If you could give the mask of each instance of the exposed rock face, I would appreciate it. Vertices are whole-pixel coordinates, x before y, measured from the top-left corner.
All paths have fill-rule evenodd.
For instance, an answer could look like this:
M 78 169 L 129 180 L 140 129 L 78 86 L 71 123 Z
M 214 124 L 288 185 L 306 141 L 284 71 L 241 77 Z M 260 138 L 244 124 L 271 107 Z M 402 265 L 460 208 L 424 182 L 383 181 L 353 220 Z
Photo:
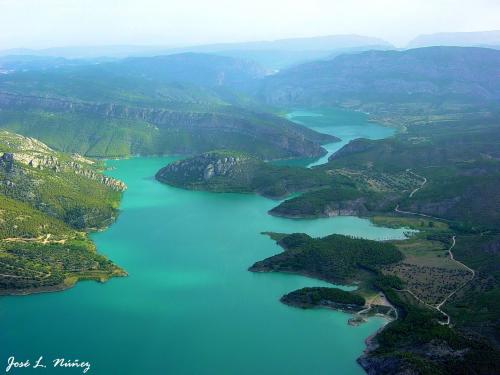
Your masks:
M 119 180 L 97 173 L 92 170 L 88 169 L 82 169 L 78 168 L 74 170 L 76 174 L 78 174 L 90 179 L 97 181 L 106 186 L 114 190 L 119 191 L 123 191 L 127 189 L 127 187 L 125 183 Z
M 310 169 L 294 167 L 282 167 L 267 163 L 251 155 L 241 152 L 223 150 L 209 152 L 170 164 L 160 170 L 156 175 L 156 179 L 167 184 L 187 189 L 220 192 L 255 193 L 274 199 L 284 198 L 293 192 L 305 191 L 315 187 L 323 187 L 330 178 L 325 174 L 316 174 Z
M 228 184 L 232 182 L 244 180 L 247 181 L 245 177 L 250 175 L 256 160 L 244 154 L 232 154 L 225 152 L 210 152 L 188 159 L 178 161 L 168 165 L 157 173 L 156 178 L 163 182 L 175 185 L 182 185 L 187 186 L 199 183 L 210 183 L 215 177 L 227 177 Z
M 56 152 L 43 143 L 35 139 L 2 131 L 0 134 L 0 148 L 2 144 L 10 150 L 15 150 L 15 152 L 5 152 L 0 159 L 0 167 L 2 167 L 8 172 L 12 172 L 15 166 L 14 161 L 21 163 L 27 166 L 41 170 L 50 169 L 56 172 L 72 172 L 92 180 L 97 181 L 117 191 L 122 191 L 126 189 L 126 185 L 121 181 L 103 175 L 92 168 L 94 162 L 81 156 L 76 154 L 69 157 Z
M 240 162 L 243 162 L 243 159 L 239 157 L 235 157 L 229 156 L 231 157 L 217 158 L 214 163 L 209 163 L 205 168 L 203 176 L 204 180 L 208 180 L 215 176 L 225 176 L 229 175 Z
M 369 211 L 365 205 L 366 200 L 360 197 L 359 199 L 334 202 L 325 202 L 324 205 L 318 206 L 301 207 L 299 210 L 294 207 L 290 208 L 287 204 L 281 204 L 268 211 L 269 214 L 274 216 L 292 218 L 330 217 L 341 216 L 365 216 Z
M 448 216 L 450 211 L 464 198 L 460 196 L 455 197 L 434 202 L 420 202 L 408 204 L 406 206 L 402 206 L 404 210 L 422 213 L 427 215 L 436 216 L 440 216 L 444 217 Z
M 337 216 L 363 216 L 367 214 L 368 210 L 365 205 L 365 199 L 359 197 L 359 199 L 348 201 L 344 201 L 332 203 L 326 205 L 323 212 L 324 216 L 330 217 Z

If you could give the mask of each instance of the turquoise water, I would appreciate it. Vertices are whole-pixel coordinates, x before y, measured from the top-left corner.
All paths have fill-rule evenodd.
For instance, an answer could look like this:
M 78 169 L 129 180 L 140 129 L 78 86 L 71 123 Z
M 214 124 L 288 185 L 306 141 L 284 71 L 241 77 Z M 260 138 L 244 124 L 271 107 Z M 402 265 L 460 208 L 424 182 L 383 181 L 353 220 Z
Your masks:
M 283 294 L 304 286 L 326 285 L 326 283 L 294 275 L 249 273 L 246 268 L 256 261 L 281 251 L 262 231 L 305 232 L 318 236 L 334 233 L 347 233 L 370 238 L 402 238 L 403 231 L 372 226 L 367 220 L 350 217 L 298 221 L 272 217 L 265 213 L 276 203 L 255 195 L 219 194 L 183 191 L 156 182 L 152 175 L 172 158 L 138 158 L 108 162 L 116 169 L 109 173 L 125 181 L 130 189 L 124 194 L 119 220 L 106 231 L 91 235 L 100 250 L 128 271 L 130 277 L 114 279 L 107 283 L 83 282 L 63 292 L 0 299 L 0 335 L 2 363 L 12 354 L 21 359 L 63 357 L 90 361 L 92 374 L 334 374 L 363 374 L 354 360 L 364 349 L 364 339 L 384 324 L 384 319 L 376 318 L 358 327 L 347 326 L 348 314 L 322 309 L 306 311 L 285 306 L 278 301 Z M 19 369 L 10 373 L 52 373 L 48 369 L 24 370 Z M 77 369 L 60 370 L 53 373 L 81 373 Z
M 368 121 L 368 116 L 364 113 L 335 108 L 321 109 L 312 111 L 306 110 L 296 110 L 291 112 L 286 115 L 287 119 L 306 126 L 323 133 L 337 136 L 341 141 L 324 145 L 323 147 L 329 152 L 319 159 L 309 159 L 280 161 L 279 164 L 284 165 L 295 165 L 312 167 L 318 165 L 326 163 L 330 156 L 352 140 L 357 138 L 378 139 L 388 138 L 394 134 L 394 129 L 389 128 L 373 122 Z
M 278 301 L 282 295 L 300 287 L 329 285 L 320 281 L 294 275 L 249 273 L 246 269 L 255 262 L 282 250 L 261 231 L 304 232 L 317 236 L 333 233 L 349 234 L 372 239 L 404 238 L 404 230 L 375 227 L 367 220 L 350 217 L 342 217 L 308 220 L 291 220 L 269 216 L 266 212 L 278 203 L 255 195 L 223 194 L 184 191 L 158 183 L 152 178 L 158 169 L 174 159 L 170 158 L 137 158 L 107 162 L 114 168 L 109 174 L 126 182 L 129 188 L 123 198 L 120 217 L 108 230 L 91 235 L 100 251 L 128 271 L 129 277 L 113 279 L 107 283 L 83 282 L 64 292 L 0 298 L 0 369 L 4 369 L 9 356 L 32 361 L 43 355 L 47 363 L 56 357 L 91 362 L 90 374 L 363 374 L 355 360 L 364 349 L 364 339 L 386 323 L 382 318 L 373 318 L 358 327 L 347 326 L 348 314 L 324 309 L 302 310 L 283 305 Z M 81 374 L 81 369 L 13 369 L 9 374 Z

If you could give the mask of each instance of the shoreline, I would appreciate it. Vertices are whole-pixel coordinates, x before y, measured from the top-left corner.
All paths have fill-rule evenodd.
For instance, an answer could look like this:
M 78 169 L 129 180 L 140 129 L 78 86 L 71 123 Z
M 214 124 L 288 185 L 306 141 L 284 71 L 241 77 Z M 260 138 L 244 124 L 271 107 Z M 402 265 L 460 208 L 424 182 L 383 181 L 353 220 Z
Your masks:
M 368 374 L 369 366 L 367 362 L 370 354 L 379 347 L 376 338 L 389 324 L 400 318 L 396 307 L 389 301 L 381 290 L 377 290 L 378 295 L 383 294 L 383 298 L 385 304 L 375 306 L 385 306 L 391 309 L 386 313 L 377 312 L 370 314 L 370 311 L 375 307 L 372 303 L 373 299 L 367 301 L 366 305 L 357 311 L 342 308 L 341 303 L 336 306 L 330 305 L 320 305 L 302 306 L 298 304 L 284 302 L 283 299 L 286 294 L 279 299 L 280 303 L 294 308 L 307 309 L 316 309 L 321 308 L 340 312 L 351 315 L 346 324 L 354 327 L 365 322 L 369 318 L 378 316 L 385 320 L 384 324 L 373 333 L 364 339 L 365 347 L 360 355 L 355 360 L 358 365 Z M 298 275 L 331 283 L 332 287 L 339 286 L 347 286 L 356 285 L 356 280 L 349 283 L 339 280 L 335 281 L 321 277 L 312 273 L 305 272 L 279 271 L 260 269 L 257 268 L 253 269 L 254 264 L 247 270 L 256 273 L 281 273 L 285 274 Z M 363 319 L 362 323 L 352 324 L 352 319 L 356 317 Z M 395 316 L 389 315 L 395 311 Z M 334 284 L 339 281 L 341 284 Z
M 116 269 L 110 272 L 100 275 L 91 276 L 87 275 L 69 274 L 67 275 L 61 284 L 49 286 L 24 289 L 19 290 L 11 289 L 0 290 L 0 297 L 23 296 L 27 296 L 36 294 L 60 292 L 73 288 L 78 283 L 84 281 L 93 281 L 101 283 L 104 283 L 115 277 L 127 277 L 128 275 L 125 269 L 116 264 L 107 257 L 99 252 L 95 243 L 90 236 L 93 233 L 98 233 L 107 230 L 111 225 L 115 224 L 120 214 L 120 208 L 122 203 L 124 190 L 120 192 L 120 197 L 116 211 L 116 214 L 103 221 L 104 226 L 85 228 L 79 232 L 85 235 L 85 237 L 94 247 L 94 252 L 103 256 L 108 260 L 112 262 Z M 104 176 L 106 176 L 105 171 L 99 172 Z M 0 240 L 0 241 L 4 241 L 5 239 Z
M 10 289 L 0 291 L 0 297 L 12 297 L 19 296 L 19 297 L 32 295 L 46 293 L 50 293 L 61 292 L 75 287 L 78 283 L 86 281 L 90 281 L 97 282 L 102 284 L 114 278 L 124 277 L 128 277 L 128 273 L 124 270 L 120 268 L 120 272 L 114 272 L 107 275 L 103 275 L 103 277 L 92 277 L 84 276 L 80 277 L 71 275 L 66 278 L 65 281 L 69 279 L 76 279 L 70 281 L 67 283 L 64 282 L 61 284 L 45 287 L 41 287 L 37 288 L 20 290 Z
M 278 300 L 283 304 L 288 306 L 305 310 L 312 309 L 320 309 L 322 308 L 330 310 L 342 312 L 348 314 L 355 315 L 362 311 L 363 306 L 358 307 L 354 308 L 349 308 L 347 304 L 336 303 L 328 304 L 320 304 L 316 305 L 310 304 L 302 304 L 291 302 L 285 301 L 285 295 Z M 345 307 L 341 306 L 345 304 Z M 356 309 L 360 309 L 357 312 Z M 349 323 L 346 324 L 350 325 Z

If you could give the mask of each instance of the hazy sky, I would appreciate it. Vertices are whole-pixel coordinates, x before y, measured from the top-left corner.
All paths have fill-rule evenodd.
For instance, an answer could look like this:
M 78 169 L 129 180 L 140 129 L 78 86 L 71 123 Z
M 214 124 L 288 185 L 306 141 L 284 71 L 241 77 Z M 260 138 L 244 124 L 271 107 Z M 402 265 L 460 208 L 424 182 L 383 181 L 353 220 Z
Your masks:
M 500 0 L 247 0 L 7 0 L 0 0 L 0 49 L 23 47 L 32 48 L 78 45 L 138 44 L 157 45 L 175 45 L 258 40 L 270 40 L 280 38 L 352 33 L 383 38 L 401 47 L 417 34 L 447 31 L 475 31 L 500 29 Z

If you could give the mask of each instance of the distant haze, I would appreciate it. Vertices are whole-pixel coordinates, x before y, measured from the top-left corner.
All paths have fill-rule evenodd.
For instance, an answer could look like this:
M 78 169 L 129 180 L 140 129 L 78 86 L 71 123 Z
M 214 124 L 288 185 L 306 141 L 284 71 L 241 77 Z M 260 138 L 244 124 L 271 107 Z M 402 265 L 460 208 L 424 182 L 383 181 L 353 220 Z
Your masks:
M 414 48 L 439 45 L 442 46 L 470 46 L 493 47 L 497 48 L 500 47 L 500 30 L 495 31 L 482 32 L 440 33 L 424 35 L 419 36 L 413 40 L 408 45 L 409 48 Z
M 500 29 L 500 0 L 457 1 L 453 0 L 258 0 L 249 1 L 229 0 L 140 0 L 0 0 L 0 50 L 15 48 L 39 49 L 66 46 L 145 45 L 154 46 L 177 47 L 188 45 L 267 40 L 325 35 L 352 34 L 369 36 L 383 39 L 402 48 L 417 35 L 453 31 L 463 32 Z

